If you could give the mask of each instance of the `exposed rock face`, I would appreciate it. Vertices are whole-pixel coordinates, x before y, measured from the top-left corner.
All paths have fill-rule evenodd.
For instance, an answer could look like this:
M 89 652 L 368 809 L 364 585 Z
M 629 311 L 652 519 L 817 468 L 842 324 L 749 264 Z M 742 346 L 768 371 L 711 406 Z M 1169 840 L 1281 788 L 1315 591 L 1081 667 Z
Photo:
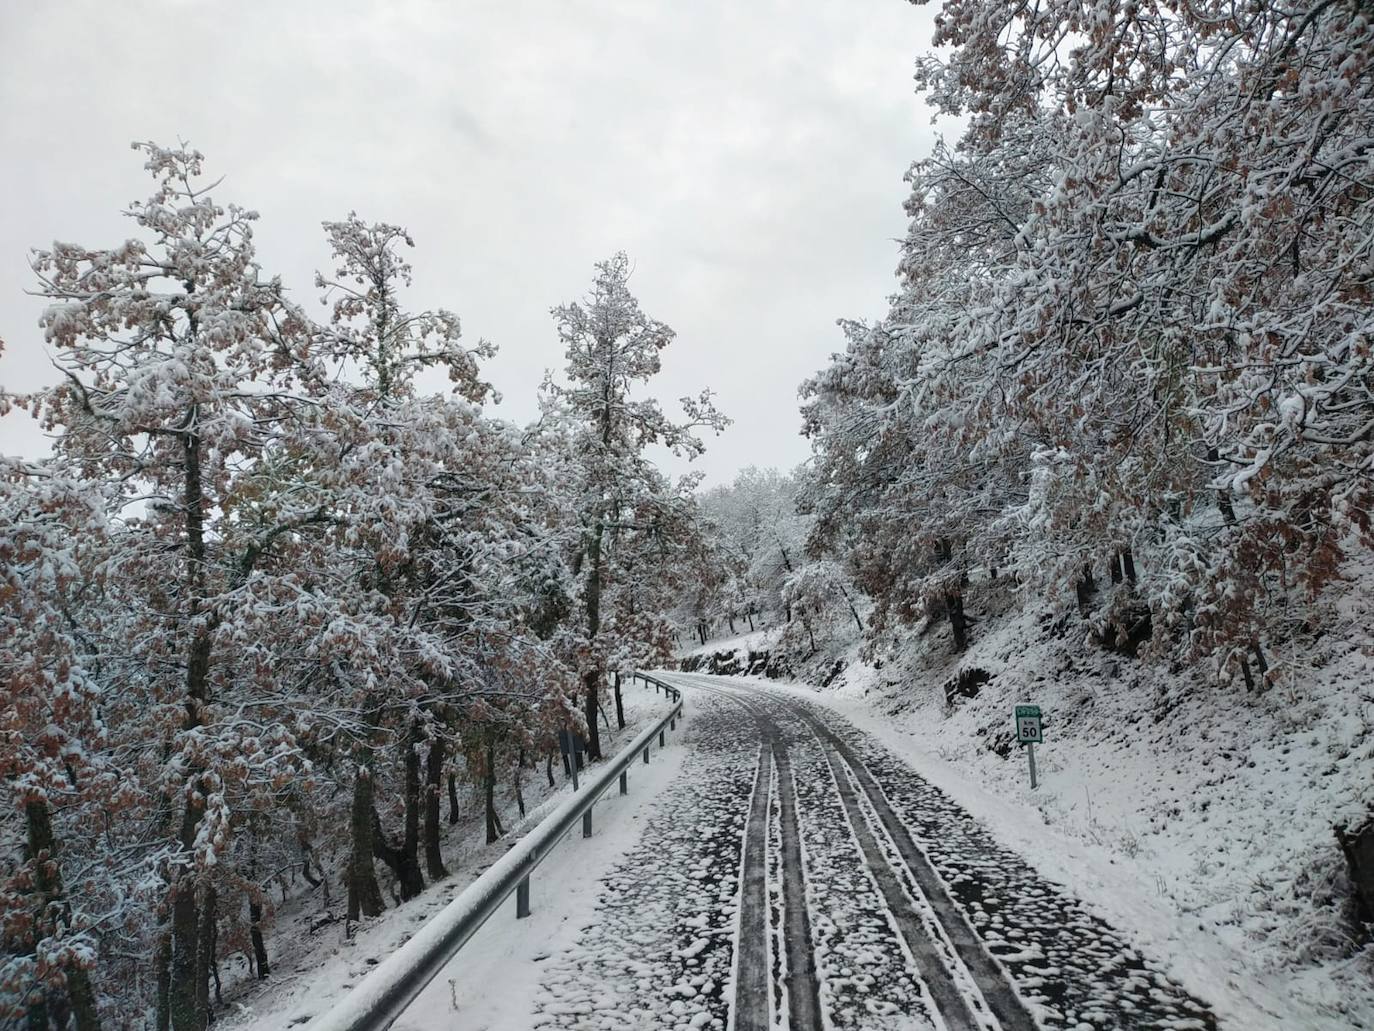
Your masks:
M 748 650 L 747 654 L 742 651 L 724 650 L 712 653 L 691 655 L 681 660 L 680 667 L 683 672 L 693 672 L 717 675 L 739 675 L 764 676 L 770 679 L 785 679 L 793 676 L 793 671 L 780 659 L 773 659 L 767 651 Z

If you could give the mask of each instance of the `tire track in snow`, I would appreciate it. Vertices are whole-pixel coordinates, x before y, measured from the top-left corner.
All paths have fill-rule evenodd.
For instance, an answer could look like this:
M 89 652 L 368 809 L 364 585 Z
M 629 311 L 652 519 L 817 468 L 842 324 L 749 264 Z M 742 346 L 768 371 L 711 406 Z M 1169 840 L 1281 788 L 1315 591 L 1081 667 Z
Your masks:
M 990 956 L 923 853 L 916 846 L 906 826 L 895 816 L 870 772 L 850 749 L 814 716 L 796 706 L 782 702 L 811 728 L 827 747 L 827 755 L 837 755 L 867 798 L 882 829 L 890 836 L 911 879 L 913 888 L 931 909 L 940 926 L 1003 1031 L 1035 1031 L 1037 1025 L 1011 983 L 1007 972 Z M 960 995 L 954 981 L 955 974 L 940 956 L 937 941 L 920 926 L 920 917 L 906 901 L 907 911 L 898 915 L 899 921 L 909 921 L 928 947 L 928 954 L 917 953 L 917 961 L 923 972 L 937 966 L 949 979 L 935 999 L 950 1029 L 982 1026 L 968 1000 Z M 834 771 L 843 798 L 845 791 L 843 770 Z M 880 855 L 872 859 L 885 870 L 894 871 Z M 926 979 L 934 995 L 938 980 Z
M 782 983 L 774 983 L 774 996 L 780 998 L 777 1014 L 786 1014 L 788 1031 L 819 1031 L 823 1028 L 800 836 L 794 776 L 785 738 L 778 726 L 768 719 L 750 702 L 728 692 L 717 692 L 717 696 L 726 699 L 749 712 L 773 760 L 778 810 L 773 814 L 778 825 L 780 854 L 775 877 L 781 883 L 770 886 L 781 898 L 780 945 L 786 960 L 786 969 L 778 961 L 770 970 Z M 737 1014 L 744 1012 L 752 1003 L 737 991 Z M 741 950 L 754 943 L 741 934 Z M 764 887 L 763 896 L 766 905 L 769 889 Z M 743 1026 L 736 1015 L 736 1028 Z
M 767 700 L 693 682 L 700 689 L 748 710 L 787 776 L 779 777 L 780 793 L 786 791 L 780 818 L 781 870 L 784 922 L 782 937 L 788 961 L 785 982 L 788 1031 L 819 1031 L 823 1028 L 852 1027 L 868 1031 L 885 1028 L 930 1028 L 927 1014 L 936 1010 L 926 985 L 918 984 L 910 950 L 903 949 L 899 924 L 875 874 L 876 867 L 867 860 L 839 794 L 820 741 L 809 728 L 802 728 L 792 743 L 802 746 L 804 775 L 801 806 L 788 750 L 789 733 L 763 709 Z M 803 858 L 800 809 L 806 810 L 805 835 L 811 842 L 811 863 Z M 813 937 L 810 909 L 817 911 L 818 931 Z M 789 848 L 787 829 L 796 834 Z M 979 1025 L 953 1025 L 963 1031 Z
M 854 792 L 846 767 L 832 749 L 824 749 L 839 797 L 848 817 L 851 829 L 872 875 L 902 936 L 947 1031 L 981 1031 L 987 1026 L 978 1017 L 971 1002 L 962 991 L 940 950 L 936 939 L 924 925 L 912 899 L 908 897 L 896 873 L 886 860 Z
M 768 908 L 766 872 L 767 829 L 772 768 L 770 748 L 765 744 L 760 747 L 756 774 L 742 850 L 739 921 L 732 1028 L 736 1031 L 767 1031 L 770 1025 L 769 990 Z
M 773 751 L 776 769 L 780 812 L 781 871 L 783 908 L 782 934 L 788 962 L 784 978 L 786 990 L 790 1031 L 818 1031 L 822 1026 L 810 919 L 806 896 L 805 877 L 798 822 L 795 782 L 790 757 L 784 743 L 774 742 Z

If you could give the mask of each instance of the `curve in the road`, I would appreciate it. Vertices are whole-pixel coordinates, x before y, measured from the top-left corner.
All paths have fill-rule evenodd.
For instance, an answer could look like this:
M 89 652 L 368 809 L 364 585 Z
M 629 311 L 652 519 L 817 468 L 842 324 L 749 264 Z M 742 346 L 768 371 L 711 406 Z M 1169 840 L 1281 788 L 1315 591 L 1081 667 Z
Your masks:
M 844 809 L 848 824 L 875 884 L 947 1031 L 980 1031 L 988 1026 L 983 1001 L 992 996 L 1001 1004 L 992 1009 L 1003 1031 L 1035 1031 L 1035 1023 L 1003 976 L 984 953 L 977 957 L 985 963 L 969 973 L 978 990 L 970 993 L 967 983 L 961 985 L 941 947 L 940 927 L 929 927 L 923 913 L 885 857 L 854 791 L 849 772 L 855 765 L 826 731 L 790 705 L 785 708 L 802 718 L 823 749 L 834 787 Z M 692 680 L 691 687 L 732 699 L 746 707 L 753 715 L 763 736 L 785 751 L 784 732 L 760 704 L 751 704 L 730 688 Z M 801 1019 L 795 1010 L 789 1013 L 789 1031 L 811 1031 L 822 1027 L 818 1009 Z M 739 982 L 736 997 L 737 1012 L 747 1012 L 751 1002 L 744 981 Z M 935 907 L 942 926 L 954 916 L 947 898 L 945 906 Z M 789 944 L 800 945 L 810 959 L 810 940 L 788 936 Z M 785 861 L 782 869 L 801 875 L 799 853 L 791 864 Z M 871 778 L 859 783 L 875 809 Z M 743 935 L 739 947 L 742 954 L 756 945 Z M 884 818 L 882 827 L 892 834 L 892 828 Z M 928 883 L 921 885 L 921 892 L 928 892 Z M 973 936 L 965 924 L 966 938 Z M 966 949 L 960 951 L 960 960 L 965 958 Z M 804 917 L 805 907 L 796 907 Z
M 898 757 L 827 710 L 758 686 L 677 674 L 671 680 L 697 693 L 682 741 L 686 749 L 679 778 L 660 795 L 636 840 L 604 880 L 596 908 L 581 927 L 577 942 L 544 960 L 531 1027 L 592 1031 L 659 1029 L 726 1031 L 938 1031 L 942 1028 L 1197 1031 L 1216 1026 L 1212 1014 L 1064 889 L 1048 881 Z
M 811 705 L 752 686 L 697 675 L 675 674 L 677 684 L 739 699 L 782 740 L 814 737 L 824 749 L 833 782 L 861 850 L 875 877 L 944 1024 L 949 1027 L 998 1027 L 1011 1031 L 1038 1027 L 1214 1029 L 1215 1017 L 1077 900 L 1039 876 L 1018 856 L 997 844 L 976 821 L 897 758 L 830 712 L 821 719 Z

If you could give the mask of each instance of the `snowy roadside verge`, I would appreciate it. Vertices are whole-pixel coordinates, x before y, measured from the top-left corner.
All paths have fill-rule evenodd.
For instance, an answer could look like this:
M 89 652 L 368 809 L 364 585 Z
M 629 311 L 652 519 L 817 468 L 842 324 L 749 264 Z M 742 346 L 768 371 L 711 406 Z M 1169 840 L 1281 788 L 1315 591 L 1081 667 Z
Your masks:
M 264 1031 L 301 1026 L 327 1010 L 373 968 L 407 940 L 571 795 L 567 783 L 548 790 L 540 769 L 538 785 L 526 785 L 527 817 L 515 821 L 502 814 L 510 831 L 491 846 L 481 844 L 480 820 L 474 817 L 450 828 L 444 851 L 453 874 L 427 888 L 422 895 L 358 926 L 351 940 L 344 940 L 341 922 L 312 931 L 318 912 L 303 904 L 284 906 L 268 945 L 278 960 L 271 981 L 246 985 L 226 998 L 220 1025 L 235 1031 Z M 559 904 L 556 875 L 570 849 L 611 839 L 623 849 L 623 811 L 646 800 L 658 777 L 671 778 L 679 750 L 670 737 L 668 750 L 653 749 L 654 762 L 630 770 L 631 793 L 627 800 L 610 791 L 597 803 L 596 831 L 591 842 L 562 840 L 531 879 L 533 918 L 516 922 L 512 898 L 508 922 L 504 911 L 495 914 L 411 1008 L 415 1010 L 440 988 L 451 1023 L 451 970 L 488 951 L 489 937 L 503 926 L 529 935 L 555 917 Z M 608 753 L 615 754 L 669 710 L 670 702 L 646 688 L 625 690 L 626 728 L 602 733 Z M 405 1027 L 410 1013 L 394 1026 Z M 416 1026 L 438 1026 L 433 1021 Z
M 593 917 L 604 877 L 638 840 L 648 814 L 652 812 L 661 793 L 676 780 L 687 749 L 679 743 L 681 735 L 670 735 L 665 750 L 654 746 L 650 765 L 630 765 L 628 796 L 619 796 L 613 787 L 597 804 L 593 836 L 584 840 L 577 829 L 565 836 L 531 878 L 531 917 L 516 921 L 513 903 L 492 917 L 415 1001 L 392 1031 L 420 1031 L 451 1026 L 478 1031 L 501 1031 L 532 1026 L 536 1019 L 533 1009 L 547 959 L 558 952 L 576 949 Z

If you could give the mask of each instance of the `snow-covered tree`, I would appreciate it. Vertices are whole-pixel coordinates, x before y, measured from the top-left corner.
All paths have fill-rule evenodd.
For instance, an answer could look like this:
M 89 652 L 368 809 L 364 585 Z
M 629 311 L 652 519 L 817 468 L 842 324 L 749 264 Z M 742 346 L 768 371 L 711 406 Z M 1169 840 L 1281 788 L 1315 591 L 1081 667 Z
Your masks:
M 275 549 L 321 518 L 317 507 L 278 493 L 267 520 L 240 518 L 242 504 L 270 489 L 272 447 L 292 421 L 311 404 L 320 370 L 309 354 L 309 326 L 274 279 L 263 278 L 254 256 L 251 211 L 218 205 L 198 182 L 203 158 L 194 151 L 141 144 L 157 191 L 128 212 L 143 234 L 108 250 L 61 243 L 35 257 L 42 293 L 51 302 L 41 321 L 66 380 L 34 401 L 47 429 L 55 435 L 54 454 L 77 474 L 117 485 L 111 511 L 124 522 L 111 575 L 129 609 L 122 638 L 129 646 L 107 664 L 106 673 L 143 707 L 143 745 L 157 770 L 158 834 L 146 860 L 166 881 L 165 1016 L 177 1031 L 204 1028 L 221 864 L 230 853 L 237 807 L 254 794 L 274 792 L 300 769 L 281 698 L 288 690 L 267 663 L 243 662 L 233 642 L 252 639 L 261 629 L 254 582 Z
M 463 762 L 481 737 L 508 766 L 523 752 L 549 748 L 576 685 L 555 643 L 562 612 L 543 603 L 565 576 L 550 463 L 517 428 L 490 418 L 478 365 L 491 346 L 465 347 L 452 313 L 406 309 L 408 235 L 398 227 L 350 218 L 325 227 L 337 270 L 318 281 L 332 307 L 328 325 L 315 326 L 255 264 L 251 212 L 212 200 L 195 151 L 142 145 L 157 191 L 129 211 L 141 234 L 110 250 L 58 243 L 34 260 L 48 308 L 41 320 L 65 378 L 56 388 L 2 401 L 34 412 L 55 440 L 50 461 L 7 464 L 0 508 L 0 546 L 7 556 L 4 727 L 9 794 L 28 858 L 8 871 L 1 930 L 16 960 L 3 968 L 3 1004 L 38 1014 L 49 1004 L 179 1031 L 207 1026 L 220 947 L 250 951 L 259 977 L 271 969 L 262 934 L 272 916 L 267 887 L 289 869 L 323 885 L 328 855 L 345 853 L 351 915 L 377 913 L 383 904 L 373 860 L 385 862 L 403 898 L 421 889 L 424 878 L 445 875 L 438 834 L 442 780 L 496 774 Z M 449 372 L 449 393 L 422 395 L 415 374 L 436 366 Z M 63 833 L 82 818 L 103 828 L 103 839 Z
M 705 492 L 701 498 L 703 513 L 712 524 L 730 576 L 724 596 L 729 599 L 727 615 L 750 619 L 759 612 L 790 618 L 783 597 L 783 584 L 803 563 L 811 519 L 798 511 L 797 477 L 751 466 L 742 470 L 731 483 Z
M 460 341 L 459 320 L 448 311 L 412 313 L 401 298 L 411 272 L 399 248 L 414 246 L 404 228 L 365 223 L 352 214 L 346 221 L 324 225 L 338 266 L 333 278 L 316 278 L 333 304 L 324 350 L 361 373 L 362 384 L 337 388 L 331 396 L 329 455 L 313 459 L 323 469 L 336 531 L 329 561 L 356 590 L 339 597 L 340 614 L 352 628 L 348 647 L 331 654 L 330 666 L 349 725 L 354 768 L 349 859 L 349 917 L 377 914 L 382 905 L 372 861 L 379 857 L 394 871 L 403 900 L 422 890 L 421 849 L 431 878 L 447 873 L 438 847 L 440 795 L 445 763 L 458 756 L 465 730 L 475 730 L 485 746 L 467 754 L 480 762 L 490 798 L 498 746 L 508 735 L 532 740 L 528 726 L 547 694 L 561 688 L 557 662 L 522 622 L 521 568 L 551 549 L 526 510 L 542 479 L 515 428 L 489 419 L 481 407 L 492 391 L 479 377 L 478 360 L 494 352 L 484 341 L 469 350 Z M 400 844 L 388 837 L 375 797 L 379 753 L 399 753 Z M 414 376 L 426 367 L 444 367 L 453 389 L 449 396 L 417 396 Z
M 1370 470 L 1374 457 L 1370 354 L 1371 196 L 1370 24 L 1348 4 L 1259 5 L 1242 12 L 1222 3 L 1099 5 L 1070 1 L 1026 8 L 999 0 L 948 0 L 938 20 L 936 55 L 923 59 L 918 81 L 936 107 L 969 120 L 959 144 L 915 165 L 898 295 L 876 325 L 848 324 L 848 350 L 805 386 L 807 428 L 816 446 L 816 525 L 875 600 L 877 623 L 950 613 L 956 647 L 969 635 L 955 624 L 970 577 L 1009 573 L 1024 591 L 1076 603 L 1101 643 L 1132 653 L 1142 645 L 1210 659 L 1254 685 L 1279 673 L 1272 646 L 1319 618 L 1322 593 L 1370 543 Z
M 570 503 L 576 530 L 571 566 L 577 578 L 578 634 L 576 653 L 591 757 L 601 756 L 597 717 L 600 693 L 614 653 L 623 647 L 615 625 L 606 619 L 613 593 L 633 590 L 631 579 L 653 575 L 646 565 L 627 565 L 622 558 L 640 551 L 628 541 L 670 542 L 668 527 L 682 522 L 691 502 L 688 492 L 673 489 L 651 462 L 647 449 L 660 445 L 690 460 L 705 450 L 696 428 L 720 429 L 726 422 L 714 409 L 708 392 L 682 399 L 685 421 L 671 421 L 654 398 L 636 398 L 632 392 L 660 372 L 660 353 L 675 336 L 667 325 L 646 315 L 627 285 L 633 269 L 627 256 L 621 253 L 597 265 L 592 289 L 584 299 L 552 310 L 567 360 L 563 381 L 548 380 L 545 394 L 546 418 L 567 421 L 577 479 L 570 485 Z M 642 619 L 658 614 L 641 611 L 635 633 L 643 632 Z
M 0 1021 L 46 1028 L 50 1019 L 65 1025 L 67 1013 L 78 1031 L 90 1031 L 103 1025 L 94 978 L 100 956 L 96 925 L 110 908 L 117 912 L 123 899 L 109 889 L 108 871 L 90 848 L 90 828 L 100 825 L 102 815 L 126 808 L 133 802 L 128 773 L 113 755 L 101 712 L 105 703 L 99 676 L 101 565 L 110 558 L 105 498 L 99 485 L 68 477 L 52 465 L 6 461 L 0 469 L 0 692 L 0 828 L 19 859 L 8 862 L 0 886 L 0 937 L 5 953 L 0 965 Z

